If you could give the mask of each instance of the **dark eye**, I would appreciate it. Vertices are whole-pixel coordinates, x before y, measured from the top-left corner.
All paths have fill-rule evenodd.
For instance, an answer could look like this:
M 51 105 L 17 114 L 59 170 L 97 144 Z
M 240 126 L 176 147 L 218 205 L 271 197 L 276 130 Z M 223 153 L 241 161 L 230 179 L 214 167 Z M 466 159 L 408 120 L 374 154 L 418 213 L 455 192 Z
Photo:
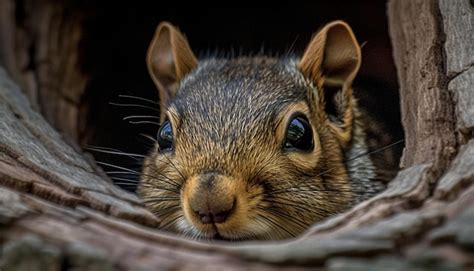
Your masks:
M 157 142 L 159 146 L 160 151 L 168 151 L 172 150 L 174 138 L 171 123 L 167 120 L 162 123 L 162 124 L 158 132 L 157 138 Z
M 314 147 L 313 135 L 311 126 L 305 117 L 300 115 L 294 117 L 290 120 L 287 128 L 285 141 L 284 144 L 284 150 L 291 150 L 312 151 Z

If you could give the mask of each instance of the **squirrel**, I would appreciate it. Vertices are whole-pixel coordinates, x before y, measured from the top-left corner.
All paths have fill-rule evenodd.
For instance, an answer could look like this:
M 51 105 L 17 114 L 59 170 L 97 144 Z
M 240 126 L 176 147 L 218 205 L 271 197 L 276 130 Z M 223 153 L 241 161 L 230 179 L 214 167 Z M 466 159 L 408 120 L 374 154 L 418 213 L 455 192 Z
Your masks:
M 342 21 L 333 21 L 322 28 L 312 38 L 301 57 L 240 56 L 231 58 L 217 58 L 197 59 L 183 34 L 169 22 L 160 23 L 148 48 L 146 60 L 148 71 L 159 92 L 160 106 L 160 125 L 155 146 L 145 158 L 137 192 L 148 210 L 161 219 L 160 229 L 199 239 L 236 240 L 272 240 L 296 237 L 315 223 L 345 210 L 383 190 L 398 169 L 396 153 L 385 149 L 383 159 L 375 160 L 370 152 L 383 146 L 387 139 L 368 142 L 367 136 L 376 122 L 365 109 L 359 106 L 352 85 L 361 64 L 361 49 L 350 26 Z M 383 132 L 371 131 L 376 135 Z

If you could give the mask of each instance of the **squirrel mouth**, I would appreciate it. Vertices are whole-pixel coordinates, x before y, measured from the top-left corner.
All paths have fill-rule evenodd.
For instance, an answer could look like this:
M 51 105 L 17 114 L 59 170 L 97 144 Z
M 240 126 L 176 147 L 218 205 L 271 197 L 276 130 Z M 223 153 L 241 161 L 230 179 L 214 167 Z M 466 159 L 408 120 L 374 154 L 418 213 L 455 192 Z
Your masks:
M 224 237 L 217 232 L 216 232 L 212 238 L 213 240 L 226 241 L 231 241 L 231 239 L 228 239 Z
M 206 232 L 208 233 L 203 233 L 202 237 L 205 237 L 203 238 L 209 240 L 222 241 L 235 241 L 234 238 L 225 236 L 220 233 L 216 224 L 214 222 L 212 225 L 212 229 Z
M 219 232 L 217 227 L 215 223 L 212 224 L 212 225 L 215 232 L 214 236 L 210 238 L 214 240 L 225 241 L 230 241 L 230 239 L 228 239 L 222 236 Z

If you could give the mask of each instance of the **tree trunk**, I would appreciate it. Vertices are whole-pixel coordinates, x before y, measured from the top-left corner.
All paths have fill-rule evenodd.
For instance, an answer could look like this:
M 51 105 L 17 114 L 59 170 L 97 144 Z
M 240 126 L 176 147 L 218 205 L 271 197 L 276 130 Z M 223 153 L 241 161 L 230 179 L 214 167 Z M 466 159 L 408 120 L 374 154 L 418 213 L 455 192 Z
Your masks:
M 86 270 L 103 270 L 210 269 L 221 270 L 314 268 L 323 267 L 332 270 L 379 270 L 389 268 L 396 270 L 430 269 L 439 270 L 470 270 L 474 265 L 474 132 L 474 8 L 469 0 L 391 0 L 388 5 L 389 23 L 400 87 L 402 114 L 406 143 L 402 163 L 404 168 L 383 193 L 358 205 L 349 211 L 312 227 L 306 234 L 292 241 L 235 244 L 221 243 L 202 243 L 188 240 L 155 230 L 160 221 L 142 207 L 137 197 L 116 187 L 94 166 L 92 161 L 65 142 L 60 134 L 50 126 L 36 110 L 40 112 L 61 131 L 74 138 L 78 120 L 79 97 L 84 90 L 84 78 L 74 64 L 78 59 L 76 35 L 80 35 L 77 18 L 65 20 L 66 13 L 55 5 L 44 6 L 46 11 L 30 14 L 32 31 L 12 32 L 17 26 L 11 16 L 12 1 L 0 0 L 0 59 L 10 76 L 0 68 L 0 260 L 0 270 L 60 270 L 71 268 Z M 19 39 L 41 39 L 33 49 L 19 48 Z M 69 44 L 49 44 L 50 39 L 65 40 L 57 37 L 66 31 L 73 37 Z M 46 26 L 34 23 L 45 20 L 35 18 L 42 15 L 59 21 Z M 52 80 L 58 72 L 65 80 L 61 83 Z M 33 61 L 24 59 L 35 56 L 34 64 L 24 64 Z M 24 90 L 25 96 L 13 80 Z
M 88 80 L 79 68 L 79 63 L 81 56 L 79 45 L 82 33 L 81 23 L 84 13 L 72 12 L 75 6 L 73 1 L 48 0 L 28 1 L 0 0 L 0 60 L 13 78 L 20 86 L 29 99 L 33 107 L 41 112 L 44 117 L 59 131 L 64 134 L 70 139 L 77 140 L 80 127 L 81 98 Z

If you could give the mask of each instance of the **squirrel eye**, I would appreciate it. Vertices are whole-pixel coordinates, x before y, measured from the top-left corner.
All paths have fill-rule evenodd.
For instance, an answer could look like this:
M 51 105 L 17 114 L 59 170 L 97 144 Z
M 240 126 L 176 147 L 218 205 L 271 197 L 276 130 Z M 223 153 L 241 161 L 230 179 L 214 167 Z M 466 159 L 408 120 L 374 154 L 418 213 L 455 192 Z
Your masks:
M 158 132 L 157 138 L 157 142 L 159 146 L 160 151 L 168 151 L 172 149 L 173 147 L 173 142 L 174 138 L 171 123 L 167 120 L 162 123 L 162 124 Z
M 311 126 L 305 117 L 300 115 L 294 117 L 290 120 L 287 128 L 285 140 L 284 145 L 284 150 L 291 150 L 312 151 L 314 147 L 313 135 Z

